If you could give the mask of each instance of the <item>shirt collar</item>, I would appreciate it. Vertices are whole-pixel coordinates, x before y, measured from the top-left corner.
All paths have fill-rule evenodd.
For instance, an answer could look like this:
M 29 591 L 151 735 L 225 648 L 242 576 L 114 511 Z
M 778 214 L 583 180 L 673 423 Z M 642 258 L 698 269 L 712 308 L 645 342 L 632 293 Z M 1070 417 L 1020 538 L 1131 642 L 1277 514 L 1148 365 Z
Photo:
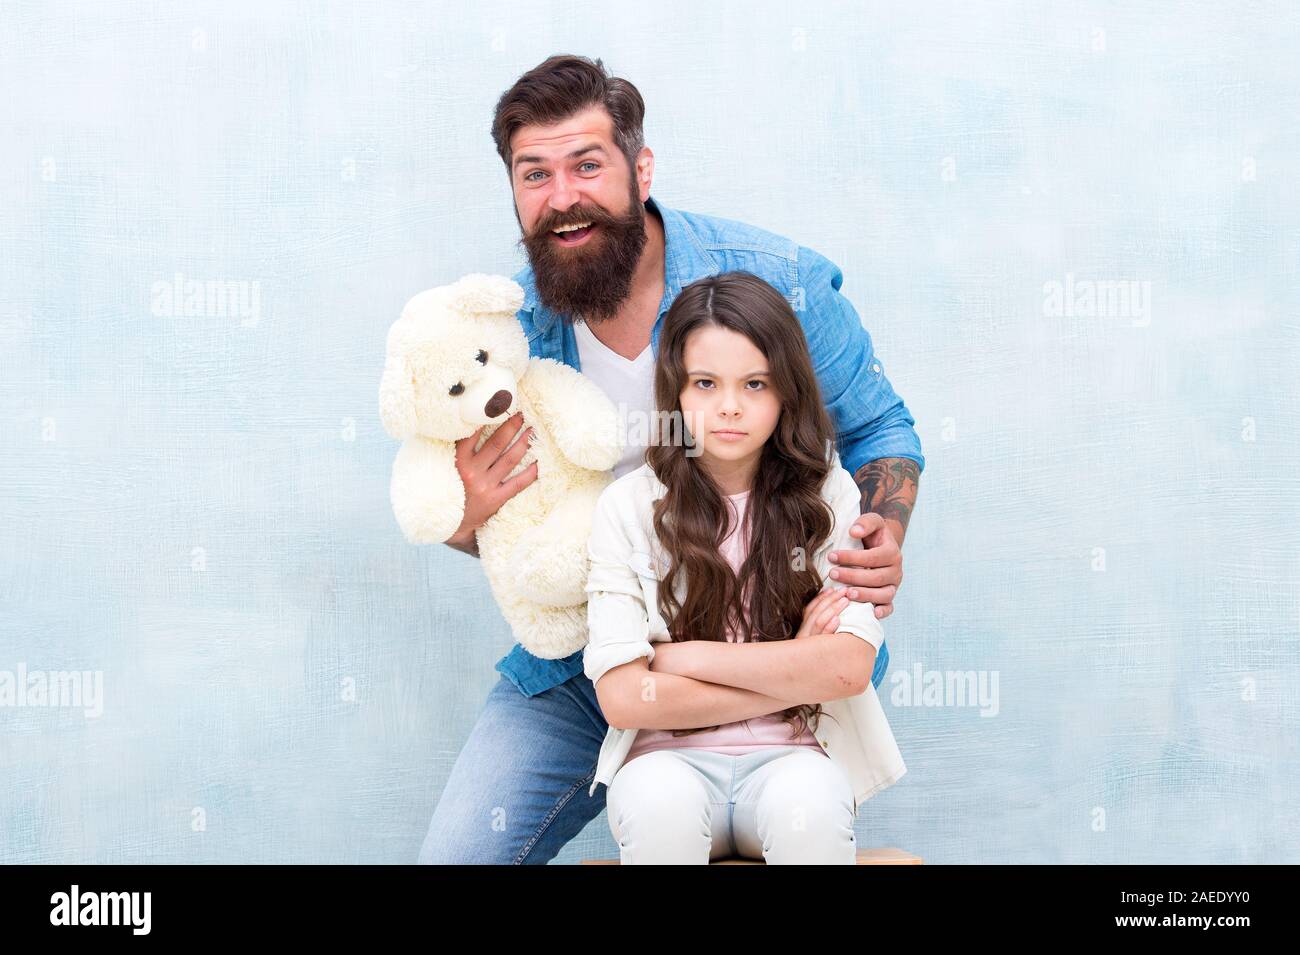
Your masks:
M 657 211 L 662 221 L 664 233 L 665 288 L 659 311 L 662 315 L 686 285 L 705 276 L 719 274 L 718 265 L 708 252 L 698 234 L 683 214 L 648 196 L 645 204 L 648 214 Z M 526 281 L 521 282 L 525 292 L 524 308 L 534 314 L 534 327 L 543 332 L 547 331 L 559 316 L 543 305 L 538 298 L 530 266 L 526 271 Z

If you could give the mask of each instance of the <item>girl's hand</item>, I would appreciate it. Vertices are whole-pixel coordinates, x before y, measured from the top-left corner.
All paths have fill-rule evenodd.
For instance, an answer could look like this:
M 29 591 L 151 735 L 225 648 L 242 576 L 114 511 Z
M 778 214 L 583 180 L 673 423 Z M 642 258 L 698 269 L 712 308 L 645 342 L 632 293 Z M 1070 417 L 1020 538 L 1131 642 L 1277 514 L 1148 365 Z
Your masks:
M 849 601 L 844 591 L 827 586 L 809 602 L 804 611 L 802 624 L 794 639 L 824 634 L 832 634 L 837 631 L 839 620 L 839 613 L 847 606 Z

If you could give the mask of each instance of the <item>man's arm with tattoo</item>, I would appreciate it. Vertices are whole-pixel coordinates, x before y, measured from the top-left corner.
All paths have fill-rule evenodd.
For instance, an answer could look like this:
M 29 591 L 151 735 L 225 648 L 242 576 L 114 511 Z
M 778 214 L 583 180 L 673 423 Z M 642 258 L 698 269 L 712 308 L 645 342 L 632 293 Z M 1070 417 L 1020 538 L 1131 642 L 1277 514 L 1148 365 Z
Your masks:
M 853 477 L 861 493 L 861 513 L 849 533 L 861 541 L 861 548 L 831 551 L 829 558 L 835 566 L 830 573 L 831 579 L 846 587 L 848 599 L 873 603 L 877 619 L 883 619 L 893 613 L 893 601 L 903 577 L 901 546 L 916 499 L 919 482 L 919 465 L 911 458 L 894 457 L 877 459 L 863 465 Z
M 877 513 L 884 519 L 900 548 L 917 498 L 920 473 L 918 465 L 913 459 L 902 457 L 876 459 L 864 464 L 853 477 L 861 492 L 861 513 Z

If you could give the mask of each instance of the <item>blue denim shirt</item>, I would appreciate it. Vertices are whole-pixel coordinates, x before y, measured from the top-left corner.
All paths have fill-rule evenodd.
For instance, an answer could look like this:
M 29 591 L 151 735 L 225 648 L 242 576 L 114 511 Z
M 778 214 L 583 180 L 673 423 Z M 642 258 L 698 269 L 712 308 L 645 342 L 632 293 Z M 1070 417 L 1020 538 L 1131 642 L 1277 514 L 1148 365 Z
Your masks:
M 738 269 L 761 277 L 786 296 L 801 321 L 824 399 L 836 430 L 836 442 L 842 465 L 853 475 L 867 462 L 886 457 L 908 457 L 924 470 L 924 459 L 912 416 L 884 375 L 883 365 L 853 305 L 840 292 L 842 271 L 825 257 L 786 238 L 742 222 L 670 209 L 650 196 L 646 202 L 647 214 L 658 213 L 663 223 L 665 246 L 665 288 L 650 343 L 656 358 L 663 317 L 684 286 L 702 277 Z M 526 267 L 513 277 L 526 293 L 518 318 L 528 339 L 530 356 L 556 359 L 580 371 L 580 360 L 572 323 L 546 308 L 537 298 L 531 267 Z M 583 673 L 583 650 L 557 660 L 538 659 L 518 644 L 495 665 L 525 696 L 537 695 Z M 872 684 L 878 687 L 888 666 L 887 642 L 882 643 L 872 675 Z

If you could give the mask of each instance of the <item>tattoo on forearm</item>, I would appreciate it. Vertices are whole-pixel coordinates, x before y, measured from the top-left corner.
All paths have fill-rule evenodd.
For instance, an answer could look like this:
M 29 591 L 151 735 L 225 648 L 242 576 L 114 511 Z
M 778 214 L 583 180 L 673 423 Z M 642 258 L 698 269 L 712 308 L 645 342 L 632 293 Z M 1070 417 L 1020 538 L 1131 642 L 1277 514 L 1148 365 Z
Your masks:
M 854 476 L 861 493 L 861 513 L 874 512 L 889 520 L 897 521 L 905 534 L 916 500 L 920 473 L 918 464 L 911 458 L 881 458 L 864 464 Z

